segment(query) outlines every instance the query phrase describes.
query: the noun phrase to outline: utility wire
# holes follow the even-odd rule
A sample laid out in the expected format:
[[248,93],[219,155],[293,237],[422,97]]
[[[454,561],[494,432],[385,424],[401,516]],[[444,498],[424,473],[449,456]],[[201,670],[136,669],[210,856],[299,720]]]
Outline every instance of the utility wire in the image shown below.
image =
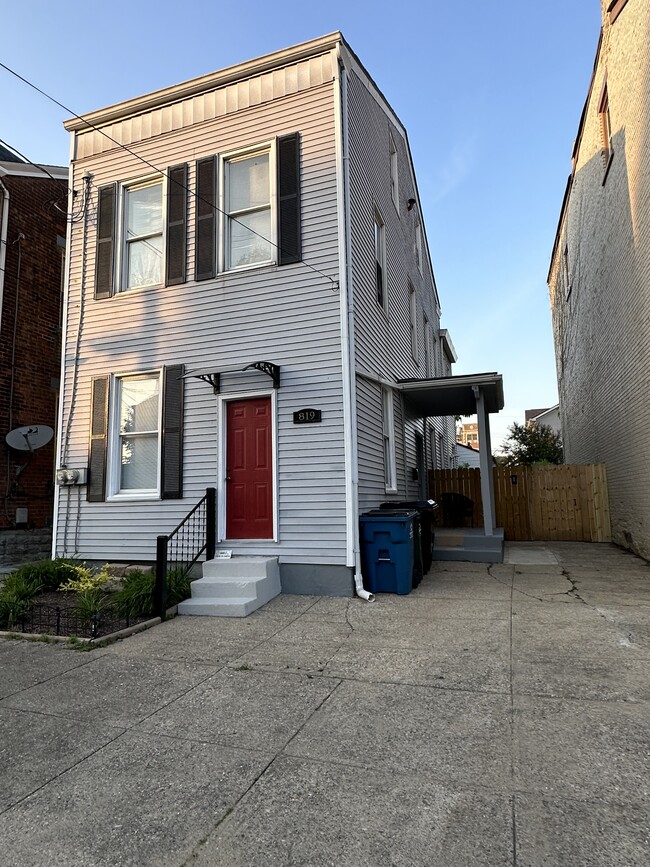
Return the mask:
[[[4,63],[0,62],[0,68],[2,68],[53,103],[107,139],[114,144],[130,154],[144,164],[169,180],[168,172],[161,169],[126,145],[119,142],[103,130],[81,116]],[[281,252],[290,255],[295,255],[295,251],[288,251],[279,245],[230,215],[225,211],[202,197],[186,185],[175,182],[176,184],[192,196],[210,207],[215,211],[227,217]],[[303,260],[302,264],[317,274],[329,280],[333,287],[338,288],[338,284],[333,278]]]

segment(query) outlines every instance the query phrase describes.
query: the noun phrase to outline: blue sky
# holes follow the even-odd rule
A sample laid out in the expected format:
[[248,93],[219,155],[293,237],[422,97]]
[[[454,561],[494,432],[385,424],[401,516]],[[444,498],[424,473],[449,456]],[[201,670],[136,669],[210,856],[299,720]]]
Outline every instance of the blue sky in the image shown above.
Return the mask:
[[[75,1],[26,0],[3,18],[0,60],[80,114],[340,29],[407,127],[414,159],[429,243],[443,309],[442,326],[448,328],[459,355],[456,374],[497,370],[504,375],[505,411],[491,418],[493,446],[501,444],[512,421],[523,421],[524,409],[554,404],[557,394],[546,276],[564,188],[570,169],[570,151],[589,84],[600,26],[600,0],[503,0],[499,3],[412,0],[402,4],[362,0],[347,3],[315,4],[286,0],[232,4],[186,0],[182,3],[113,0],[109,5]],[[0,68],[1,138],[37,163],[67,164],[69,139],[61,124],[68,115]]]

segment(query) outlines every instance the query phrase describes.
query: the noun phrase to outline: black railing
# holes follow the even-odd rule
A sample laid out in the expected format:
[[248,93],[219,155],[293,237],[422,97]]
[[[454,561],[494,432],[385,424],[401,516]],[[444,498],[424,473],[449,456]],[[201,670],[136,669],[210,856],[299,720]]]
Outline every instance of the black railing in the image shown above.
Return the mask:
[[207,560],[214,558],[216,545],[216,488],[206,488],[206,494],[170,534],[157,536],[156,575],[154,597],[154,613],[164,619],[167,605],[168,576],[173,569],[177,579],[188,574],[190,570],[204,552]]
[[80,638],[99,638],[132,626],[132,619],[117,606],[109,603],[104,604],[100,610],[93,614],[82,614],[74,607],[63,605],[59,606],[36,602],[26,604],[22,610],[14,616],[4,628],[26,634],[39,634],[57,636],[76,636]]

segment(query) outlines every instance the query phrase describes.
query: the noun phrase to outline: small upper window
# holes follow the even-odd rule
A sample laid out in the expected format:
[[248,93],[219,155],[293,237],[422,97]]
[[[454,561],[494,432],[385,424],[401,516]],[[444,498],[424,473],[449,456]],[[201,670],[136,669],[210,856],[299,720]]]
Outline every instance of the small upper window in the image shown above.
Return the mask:
[[272,242],[271,176],[269,168],[270,160],[270,150],[229,159],[225,163],[226,260],[226,270],[274,262],[274,246]]
[[418,218],[415,229],[415,251],[417,267],[421,274],[423,273],[422,246],[422,232],[421,225]]
[[160,285],[163,281],[163,240],[162,181],[155,181],[124,189],[124,272],[125,278],[121,288],[128,289]]
[[603,156],[606,169],[608,168],[611,159],[613,155],[612,136],[612,130],[609,103],[607,84],[604,85],[600,101],[598,111],[601,128],[601,135],[603,151]]
[[398,159],[396,147],[392,133],[389,132],[389,147],[390,171],[391,195],[396,208],[399,214],[399,199],[398,176]]
[[374,219],[374,238],[375,268],[376,280],[375,278],[376,297],[377,303],[387,312],[386,270],[385,239],[385,227],[382,219],[377,210],[375,210]]
[[409,280],[409,318],[411,342],[411,350],[413,358],[417,365],[419,353],[419,345],[417,323],[417,299],[415,289]]

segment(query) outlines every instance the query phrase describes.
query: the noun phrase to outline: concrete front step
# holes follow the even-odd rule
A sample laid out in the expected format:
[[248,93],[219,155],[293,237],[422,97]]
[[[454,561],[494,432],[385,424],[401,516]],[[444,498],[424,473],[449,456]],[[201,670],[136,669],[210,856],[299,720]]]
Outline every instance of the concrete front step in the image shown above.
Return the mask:
[[265,604],[281,592],[278,557],[235,557],[230,559],[214,559],[203,564],[203,577],[191,583],[192,598],[179,604],[178,613],[184,615],[193,615],[243,617]]

